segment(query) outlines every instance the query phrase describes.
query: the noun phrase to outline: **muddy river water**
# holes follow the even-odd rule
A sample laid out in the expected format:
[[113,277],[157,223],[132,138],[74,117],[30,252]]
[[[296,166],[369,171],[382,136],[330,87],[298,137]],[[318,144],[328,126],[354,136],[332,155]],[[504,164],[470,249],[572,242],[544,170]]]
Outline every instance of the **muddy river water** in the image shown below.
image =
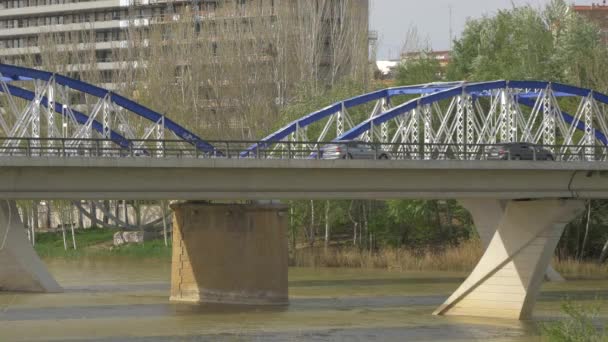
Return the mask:
[[[608,297],[608,281],[573,281],[544,284],[541,298],[536,307],[535,322],[474,318],[435,317],[430,314],[464,280],[465,274],[433,272],[402,272],[375,270],[292,268],[289,274],[290,305],[285,307],[247,307],[173,304],[168,301],[170,263],[163,261],[145,261],[113,257],[75,260],[46,260],[49,267],[66,291],[60,294],[18,294],[0,293],[0,341],[200,341],[506,341],[540,341],[537,321],[551,320],[560,316],[560,306],[566,299],[591,305]],[[600,319],[608,319],[608,311],[604,304]]]

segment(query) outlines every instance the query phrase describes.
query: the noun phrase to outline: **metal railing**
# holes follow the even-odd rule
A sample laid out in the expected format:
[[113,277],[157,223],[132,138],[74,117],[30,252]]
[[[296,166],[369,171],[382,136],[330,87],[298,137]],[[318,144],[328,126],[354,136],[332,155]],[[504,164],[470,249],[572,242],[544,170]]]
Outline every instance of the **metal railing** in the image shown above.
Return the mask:
[[507,161],[522,160],[545,161],[585,161],[608,162],[608,146],[560,145],[536,145],[521,143],[528,146],[525,155],[521,149],[504,147],[508,144],[423,144],[364,142],[337,143],[329,142],[302,142],[286,141],[272,142],[242,141],[207,141],[216,148],[211,151],[205,151],[183,140],[130,140],[121,146],[110,140],[99,139],[39,138],[0,138],[0,159],[4,157],[55,158],[85,157],[96,158],[211,158],[234,159],[315,159],[323,160],[338,159],[411,160],[503,160]]

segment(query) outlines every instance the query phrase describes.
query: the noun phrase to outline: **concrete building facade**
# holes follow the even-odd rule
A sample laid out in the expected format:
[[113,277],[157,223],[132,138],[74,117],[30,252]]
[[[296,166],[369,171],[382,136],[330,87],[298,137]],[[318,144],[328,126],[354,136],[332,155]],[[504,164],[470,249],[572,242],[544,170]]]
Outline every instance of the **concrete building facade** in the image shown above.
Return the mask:
[[[239,7],[245,8],[255,2],[258,6],[267,7],[270,15],[274,10],[274,0],[195,0],[191,1],[181,0],[1,0],[0,5],[0,56],[4,57],[6,62],[19,61],[11,58],[39,52],[38,35],[48,33],[56,33],[59,40],[67,40],[67,36],[75,32],[85,32],[93,34],[92,40],[97,50],[104,51],[123,44],[128,38],[127,27],[144,27],[180,20],[180,13],[185,8],[190,8],[194,16],[201,20],[213,18],[219,7],[233,7],[238,11]],[[106,55],[100,53],[100,62],[109,61]]]

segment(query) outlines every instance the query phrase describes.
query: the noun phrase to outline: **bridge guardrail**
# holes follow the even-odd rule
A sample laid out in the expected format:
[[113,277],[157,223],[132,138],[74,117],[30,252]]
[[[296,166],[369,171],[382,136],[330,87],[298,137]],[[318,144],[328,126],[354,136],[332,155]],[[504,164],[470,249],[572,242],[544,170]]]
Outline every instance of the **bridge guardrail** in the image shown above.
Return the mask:
[[[128,148],[119,146],[112,140],[98,139],[41,138],[0,138],[0,157],[59,158],[79,157],[110,158],[144,157],[153,158],[212,158],[235,159],[336,159],[340,157],[346,159],[380,159],[407,160],[542,160],[548,150],[551,154],[551,159],[557,161],[608,161],[608,146],[564,145],[532,145],[531,152],[528,156],[515,155],[509,150],[497,156],[495,152],[506,144],[427,144],[423,143],[415,144],[372,142],[356,142],[357,147],[353,147],[353,143],[280,141],[276,142],[236,141],[208,141],[216,149],[212,152],[204,152],[192,145],[180,140],[131,140]],[[340,144],[343,148],[340,155],[327,156],[326,152],[328,145]],[[249,149],[254,143],[257,147],[253,150]],[[361,149],[366,151],[364,157]]]

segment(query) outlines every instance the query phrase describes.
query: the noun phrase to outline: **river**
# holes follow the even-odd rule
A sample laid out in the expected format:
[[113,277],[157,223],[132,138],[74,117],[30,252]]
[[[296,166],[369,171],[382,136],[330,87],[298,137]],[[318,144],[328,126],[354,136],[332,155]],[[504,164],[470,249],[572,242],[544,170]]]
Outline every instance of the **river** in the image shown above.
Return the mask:
[[[540,332],[536,323],[561,317],[560,307],[566,298],[589,305],[608,297],[608,281],[569,281],[565,283],[545,283],[535,314],[535,322],[474,318],[431,316],[432,311],[464,280],[465,274],[433,272],[399,272],[379,270],[292,268],[289,273],[290,305],[285,307],[249,307],[173,304],[168,301],[170,263],[163,261],[147,261],[110,257],[73,260],[46,260],[49,268],[66,291],[60,294],[22,294],[0,293],[0,341],[228,341],[471,341],[538,341]],[[608,317],[605,305],[601,314],[601,320]]]

